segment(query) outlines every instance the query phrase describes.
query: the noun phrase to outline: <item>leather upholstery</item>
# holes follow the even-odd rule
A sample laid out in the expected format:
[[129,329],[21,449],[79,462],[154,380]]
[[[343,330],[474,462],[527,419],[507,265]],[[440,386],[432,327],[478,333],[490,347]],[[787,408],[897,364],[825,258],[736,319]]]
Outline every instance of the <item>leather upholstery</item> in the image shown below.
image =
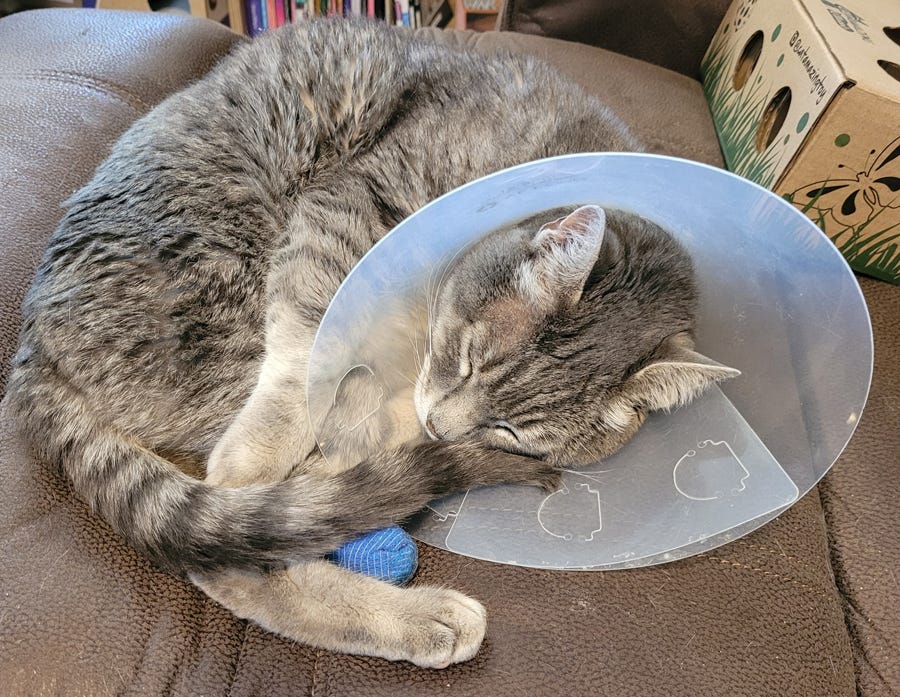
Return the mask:
[[619,54],[577,43],[510,32],[444,32],[429,30],[431,35],[445,42],[470,45],[482,50],[509,50],[526,52],[539,57],[553,65],[563,74],[597,96],[623,117],[650,151],[683,157],[721,166],[723,162],[712,120],[700,84],[692,79]]
[[61,202],[85,182],[122,131],[173,91],[204,75],[238,38],[221,25],[167,15],[154,15],[151,23],[145,15],[132,12],[70,12],[66,10],[41,10],[10,15],[0,22],[0,151],[3,157],[0,172],[0,218],[4,243],[0,248],[0,388],[5,390],[9,361],[17,339],[19,306],[47,237],[62,216]]
[[842,596],[849,633],[854,647],[860,694],[864,696],[896,695],[900,690],[900,555],[900,531],[897,493],[900,489],[900,323],[900,287],[869,279],[860,279],[872,315],[875,350],[873,381],[867,405],[857,431],[840,460],[819,486],[829,538],[831,558],[838,588]]
[[724,13],[733,0],[505,0],[497,25],[502,30],[558,38],[600,47],[649,62],[697,78],[701,60]]
[[[156,570],[121,541],[76,498],[60,473],[32,456],[0,406],[0,691],[4,695],[62,694],[281,695],[662,695],[843,696],[862,695],[888,695],[897,686],[897,586],[892,581],[900,542],[895,524],[900,442],[896,426],[899,288],[863,279],[876,330],[876,374],[871,400],[853,443],[820,489],[756,533],[709,553],[661,567],[610,573],[541,571],[484,563],[423,546],[415,583],[443,583],[478,597],[489,609],[486,645],[473,661],[438,672],[372,659],[335,655],[284,641],[236,618],[183,581]],[[18,14],[0,21],[0,179],[0,347],[4,363],[14,347],[19,304],[46,237],[61,216],[60,202],[85,180],[121,130],[158,100],[201,74],[237,39],[212,23],[152,15],[62,10]],[[699,85],[686,77],[598,49],[522,35],[446,33],[441,40],[537,52],[608,101],[650,141],[653,150],[721,164],[712,126]]]

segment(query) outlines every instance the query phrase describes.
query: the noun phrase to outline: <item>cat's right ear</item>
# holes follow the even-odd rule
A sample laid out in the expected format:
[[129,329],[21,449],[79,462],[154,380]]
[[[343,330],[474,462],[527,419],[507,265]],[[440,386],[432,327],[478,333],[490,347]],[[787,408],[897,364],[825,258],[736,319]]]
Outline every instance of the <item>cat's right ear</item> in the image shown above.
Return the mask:
[[657,350],[657,357],[630,377],[625,384],[625,392],[629,401],[652,410],[666,410],[686,404],[714,383],[741,375],[740,371],[721,364],[694,350],[691,338],[685,333],[679,333],[666,339]]
[[538,232],[530,243],[532,255],[519,268],[517,280],[519,289],[530,302],[541,310],[552,311],[561,305],[571,306],[577,303],[597,260],[604,239],[606,228],[606,213],[600,206],[588,205],[577,209],[569,215],[546,224]]

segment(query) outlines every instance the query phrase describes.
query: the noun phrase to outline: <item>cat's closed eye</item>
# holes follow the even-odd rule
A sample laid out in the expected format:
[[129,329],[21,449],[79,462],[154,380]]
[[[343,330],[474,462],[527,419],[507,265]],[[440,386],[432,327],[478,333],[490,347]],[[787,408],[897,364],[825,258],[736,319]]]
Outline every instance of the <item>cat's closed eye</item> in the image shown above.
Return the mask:
[[494,432],[504,437],[513,439],[516,442],[520,442],[521,438],[513,425],[504,420],[497,420],[492,425]]
[[466,379],[472,376],[473,369],[473,364],[471,352],[472,342],[472,336],[470,331],[467,331],[462,334],[459,352],[459,378]]
[[478,335],[478,329],[474,327],[470,327],[463,331],[460,341],[459,358],[459,377],[465,380],[471,378],[473,374],[480,371],[480,362],[482,358],[480,354],[480,339]]
[[696,297],[690,258],[667,231],[636,214],[588,205],[560,217],[554,210],[541,214],[553,222],[536,225],[538,217],[491,233],[457,260],[435,308],[437,338],[431,350],[442,359],[420,373],[415,397],[417,413],[431,435],[446,440],[485,438],[491,446],[564,464],[587,462],[614,453],[637,431],[647,410],[667,409],[686,402],[710,384],[734,374],[693,351],[691,330]]

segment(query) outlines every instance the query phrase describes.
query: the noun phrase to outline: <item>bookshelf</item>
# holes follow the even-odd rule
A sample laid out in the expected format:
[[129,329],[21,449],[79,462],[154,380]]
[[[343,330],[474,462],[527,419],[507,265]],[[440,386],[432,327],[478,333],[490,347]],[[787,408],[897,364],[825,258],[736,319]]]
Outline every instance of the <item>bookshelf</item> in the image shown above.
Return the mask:
[[[415,28],[426,26],[433,17],[440,23],[431,26],[446,26],[452,15],[452,0],[218,0],[227,3],[229,16],[237,19],[230,24],[234,30],[254,36],[268,29],[276,28],[284,24],[318,16],[339,17],[368,17],[381,20],[390,24]],[[198,5],[211,0],[189,0]]]
[[[317,16],[368,16],[396,25],[414,27],[432,26],[445,27],[451,24],[457,0],[72,0],[73,4],[106,9],[156,11],[164,8],[189,12],[193,16],[207,18],[227,25],[235,32],[252,36],[283,24]],[[466,0],[467,9],[463,11],[463,23],[467,14],[496,14],[496,10],[477,8],[471,9],[472,4],[494,4],[494,0]]]
[[463,30],[470,28],[484,28],[480,26],[472,27],[473,22],[479,25],[493,22],[501,8],[502,0],[455,0],[454,11],[454,18],[455,28]]

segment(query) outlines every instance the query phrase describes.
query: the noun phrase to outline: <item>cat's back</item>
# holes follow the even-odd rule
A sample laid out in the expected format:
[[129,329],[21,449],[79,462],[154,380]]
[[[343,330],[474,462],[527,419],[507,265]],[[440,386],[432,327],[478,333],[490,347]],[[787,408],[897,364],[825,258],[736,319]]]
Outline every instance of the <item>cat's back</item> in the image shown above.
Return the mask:
[[[52,236],[24,306],[24,325],[11,388],[33,401],[63,399],[62,384],[80,384],[87,393],[110,395],[98,404],[112,422],[139,424],[142,430],[205,432],[211,440],[224,416],[247,398],[263,351],[266,280],[272,256],[297,205],[301,191],[349,170],[386,186],[413,172],[409,187],[423,186],[394,207],[404,215],[446,190],[485,173],[537,157],[580,150],[633,148],[627,129],[605,109],[536,60],[505,55],[487,59],[469,51],[445,47],[378,23],[337,21],[295,23],[239,47],[203,79],[160,104],[125,133],[90,182],[70,199],[65,217]],[[199,407],[212,404],[220,406],[205,424]],[[193,422],[172,428],[171,420],[189,415]]]

